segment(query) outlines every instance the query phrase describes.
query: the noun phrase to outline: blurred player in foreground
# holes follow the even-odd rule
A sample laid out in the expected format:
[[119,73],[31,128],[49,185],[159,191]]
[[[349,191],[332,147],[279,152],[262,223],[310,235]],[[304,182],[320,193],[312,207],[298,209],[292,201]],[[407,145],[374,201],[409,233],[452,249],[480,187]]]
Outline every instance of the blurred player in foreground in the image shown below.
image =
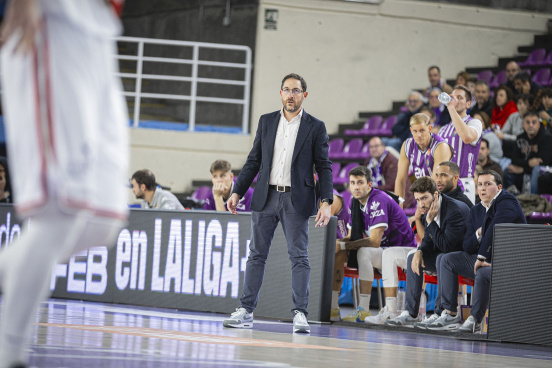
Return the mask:
[[0,252],[0,287],[3,299],[0,326],[0,367],[24,367],[28,360],[26,346],[39,303],[47,296],[50,272],[56,261],[63,261],[76,252],[95,246],[110,245],[128,216],[125,201],[127,193],[126,180],[128,155],[126,110],[119,80],[115,77],[116,67],[114,36],[120,34],[121,26],[112,8],[103,0],[18,0],[9,2],[1,33],[2,42],[1,59],[3,89],[2,100],[5,113],[9,157],[18,214],[24,218],[32,216],[32,221],[19,240]]

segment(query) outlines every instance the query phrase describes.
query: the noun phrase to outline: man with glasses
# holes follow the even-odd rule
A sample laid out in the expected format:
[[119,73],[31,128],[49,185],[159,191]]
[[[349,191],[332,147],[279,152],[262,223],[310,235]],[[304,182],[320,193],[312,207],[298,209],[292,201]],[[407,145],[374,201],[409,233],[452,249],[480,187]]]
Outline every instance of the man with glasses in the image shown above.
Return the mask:
[[[229,318],[223,321],[224,327],[245,328],[253,328],[253,311],[256,307],[259,293],[263,279],[266,261],[277,224],[281,221],[287,244],[289,257],[292,264],[293,318],[293,331],[307,333],[311,331],[307,321],[307,311],[309,292],[310,265],[308,259],[308,221],[310,216],[316,214],[316,226],[326,226],[331,216],[331,205],[333,201],[333,186],[331,164],[328,158],[328,136],[323,122],[304,111],[302,104],[308,95],[306,81],[298,74],[290,74],[283,77],[280,93],[283,109],[261,116],[252,148],[227,203],[228,211],[237,215],[236,207],[241,197],[243,197],[257,174],[258,178],[250,206],[252,213],[250,252],[248,258],[240,306]],[[313,167],[318,175],[321,202],[318,212]]]
[[410,125],[409,123],[412,116],[419,113],[424,104],[423,96],[418,91],[412,91],[409,96],[406,102],[406,107],[407,111],[399,114],[397,122],[392,129],[393,138],[383,138],[383,141],[386,146],[390,146],[396,149],[396,151],[400,151],[402,143],[407,139],[412,136],[410,132]]

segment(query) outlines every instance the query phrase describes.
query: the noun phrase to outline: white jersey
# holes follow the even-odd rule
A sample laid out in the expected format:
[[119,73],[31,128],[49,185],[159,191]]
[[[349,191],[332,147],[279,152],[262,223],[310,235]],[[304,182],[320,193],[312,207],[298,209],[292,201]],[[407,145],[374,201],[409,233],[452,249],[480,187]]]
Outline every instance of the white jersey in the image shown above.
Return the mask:
[[55,199],[62,208],[88,209],[96,214],[122,218],[126,216],[128,145],[127,131],[128,117],[120,82],[115,76],[117,66],[114,58],[115,46],[112,38],[121,28],[113,10],[102,0],[44,0],[40,2],[43,17],[42,28],[37,36],[33,50],[25,54],[12,55],[17,36],[11,37],[2,49],[1,60],[3,90],[2,94],[10,163],[16,206],[19,212],[28,215],[42,208],[48,202]]

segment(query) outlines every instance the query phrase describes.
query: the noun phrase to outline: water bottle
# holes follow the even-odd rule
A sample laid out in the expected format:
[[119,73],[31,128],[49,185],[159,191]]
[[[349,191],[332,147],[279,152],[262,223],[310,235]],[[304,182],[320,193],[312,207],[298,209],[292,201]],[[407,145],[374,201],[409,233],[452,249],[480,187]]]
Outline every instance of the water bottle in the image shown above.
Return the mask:
[[421,299],[420,297],[419,315],[422,319],[422,322],[426,317],[426,311],[427,297],[425,291],[426,290],[422,290]]
[[443,92],[439,94],[438,99],[442,104],[447,105],[452,99],[452,97],[448,94],[445,92]]
[[399,314],[403,311],[405,310],[405,292],[403,288],[401,287],[400,287],[397,292],[397,311]]

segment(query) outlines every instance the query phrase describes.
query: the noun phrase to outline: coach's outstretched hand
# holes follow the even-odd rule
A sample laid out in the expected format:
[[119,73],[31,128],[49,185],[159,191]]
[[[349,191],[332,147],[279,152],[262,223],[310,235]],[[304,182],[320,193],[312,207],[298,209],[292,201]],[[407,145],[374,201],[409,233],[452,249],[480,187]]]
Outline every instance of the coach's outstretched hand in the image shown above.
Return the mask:
[[331,206],[327,202],[323,203],[319,209],[315,219],[316,222],[315,227],[323,227],[327,225],[331,217]]
[[238,214],[238,212],[236,210],[236,208],[238,204],[240,199],[237,193],[233,193],[227,202],[227,210],[233,214]]

